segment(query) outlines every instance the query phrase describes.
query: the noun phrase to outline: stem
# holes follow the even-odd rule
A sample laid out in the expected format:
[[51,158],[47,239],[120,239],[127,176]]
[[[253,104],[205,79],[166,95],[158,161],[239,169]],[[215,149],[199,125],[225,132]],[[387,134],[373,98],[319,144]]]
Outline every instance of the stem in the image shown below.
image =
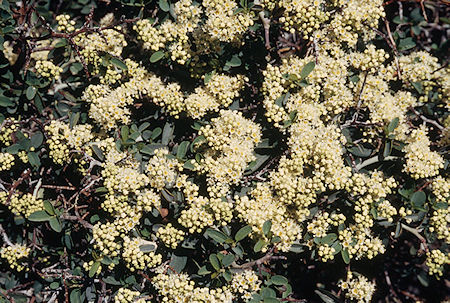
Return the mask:
[[0,234],[2,235],[3,239],[3,240],[7,245],[12,246],[13,246],[13,244],[8,237],[6,232],[1,224],[0,225]]

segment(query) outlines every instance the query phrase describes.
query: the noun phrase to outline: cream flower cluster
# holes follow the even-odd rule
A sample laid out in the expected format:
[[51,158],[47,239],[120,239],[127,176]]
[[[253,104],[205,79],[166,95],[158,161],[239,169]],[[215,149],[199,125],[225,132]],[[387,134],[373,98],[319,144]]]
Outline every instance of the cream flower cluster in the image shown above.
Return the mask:
[[450,264],[450,253],[445,254],[445,253],[438,249],[434,249],[427,253],[426,265],[428,266],[428,271],[429,275],[434,275],[438,278],[444,275],[444,268],[445,266]]
[[206,287],[197,287],[194,282],[190,280],[188,274],[178,274],[161,272],[152,279],[152,284],[158,291],[159,295],[163,297],[162,300],[167,303],[190,302],[212,302],[231,303],[233,299],[233,294],[226,288],[210,289]]
[[[327,114],[333,116],[343,111],[354,104],[354,97],[346,79],[349,64],[345,57],[341,57],[335,58],[324,53],[317,58],[318,62],[311,74],[308,75],[306,79],[309,84],[305,88],[300,82],[303,68],[308,64],[317,60],[313,57],[308,57],[304,58],[292,57],[283,60],[282,66],[273,66],[269,64],[267,68],[263,73],[265,77],[262,89],[265,97],[264,104],[269,123],[273,121],[276,127],[282,127],[281,122],[288,120],[290,112],[304,113],[304,116],[311,115],[315,117],[325,116]],[[323,100],[323,103],[318,104]]]
[[229,185],[238,183],[244,171],[248,164],[255,159],[253,152],[255,145],[259,143],[261,136],[261,131],[259,126],[251,121],[243,117],[241,113],[229,110],[220,110],[220,116],[211,120],[211,124],[206,125],[199,130],[199,135],[203,135],[206,140],[203,144],[209,147],[204,154],[204,158],[200,162],[196,164],[196,169],[207,174],[208,180],[208,190],[211,195],[218,197],[223,196],[228,190]]
[[351,53],[349,60],[351,65],[355,68],[364,71],[368,71],[373,74],[377,72],[380,66],[382,66],[385,60],[389,58],[389,54],[388,54],[382,49],[377,49],[374,44],[369,44],[363,53]]
[[425,126],[420,127],[420,128],[413,130],[409,136],[408,141],[409,144],[405,147],[405,153],[406,162],[404,170],[406,172],[416,179],[432,177],[439,174],[439,170],[444,167],[444,160],[438,153],[430,150],[430,143]]
[[57,22],[58,23],[57,30],[61,32],[67,32],[69,33],[74,31],[75,29],[75,23],[76,23],[73,19],[72,21],[70,16],[66,14],[62,14],[55,17],[55,19]]
[[189,95],[185,100],[186,110],[188,115],[193,118],[196,119],[203,117],[206,113],[211,111],[216,112],[221,108],[226,108],[233,102],[234,98],[238,97],[239,93],[242,89],[245,81],[249,80],[239,75],[234,77],[222,74],[214,74],[204,88],[200,87],[196,88],[195,92]]
[[[93,140],[93,136],[91,132],[92,126],[89,124],[77,125],[72,128],[70,128],[68,124],[58,120],[53,120],[50,124],[45,127],[45,129],[48,133],[50,137],[47,141],[50,149],[49,153],[54,162],[60,165],[62,165],[68,162],[70,158],[70,150],[83,151],[85,144]],[[89,149],[85,151],[91,151]]]
[[343,249],[347,249],[350,258],[353,259],[359,260],[363,258],[371,259],[379,254],[383,254],[386,250],[382,242],[379,238],[373,236],[369,228],[363,228],[358,225],[351,225],[345,229],[341,230],[338,237]]
[[43,200],[35,197],[32,194],[28,193],[21,196],[17,194],[12,194],[10,198],[8,204],[8,193],[1,191],[0,194],[0,203],[8,206],[8,207],[14,214],[19,215],[23,215],[26,219],[34,212],[45,209],[43,207]]
[[213,198],[209,199],[201,196],[198,196],[189,201],[189,208],[182,210],[181,215],[178,219],[178,223],[188,229],[190,233],[200,233],[206,227],[215,224],[219,226],[221,225],[225,226],[230,222],[233,217],[233,206],[228,201],[224,201],[220,198]]
[[[299,31],[302,35],[304,39],[309,39],[312,32],[319,29],[321,25],[328,21],[330,17],[330,13],[323,10],[326,1],[322,0],[297,0],[293,1],[287,0],[278,1],[278,6],[285,9],[283,15],[280,20],[284,27],[291,32]],[[272,1],[264,1],[267,2],[274,2]]]
[[385,16],[382,0],[373,1],[355,0],[283,0],[279,1],[269,0],[265,0],[261,3],[273,12],[276,7],[283,9],[283,15],[279,19],[286,30],[292,33],[299,32],[303,38],[312,40],[317,43],[317,40],[325,37],[330,38],[337,43],[347,43],[348,46],[355,47],[359,36],[367,41],[374,37],[374,33],[373,28],[377,28],[379,19]]
[[146,268],[152,268],[157,266],[161,264],[162,260],[162,256],[151,251],[147,253],[140,250],[140,246],[146,244],[143,240],[138,238],[130,239],[127,235],[122,239],[124,240],[123,245],[122,259],[126,262],[127,266],[132,272],[136,270],[143,270]]
[[347,281],[341,281],[340,284],[341,289],[345,292],[345,296],[350,299],[358,302],[359,303],[369,303],[375,291],[375,283],[370,282],[367,278],[363,276],[358,274],[354,279],[353,273],[349,271],[347,275]]
[[236,2],[232,0],[206,0],[201,3],[205,7],[205,11],[207,18],[203,30],[209,34],[214,39],[224,42],[232,42],[236,43],[241,41],[243,35],[246,31],[248,27],[253,25],[252,14],[246,12],[234,13],[238,7]]
[[251,193],[252,198],[247,195],[240,197],[235,195],[235,210],[240,220],[252,226],[253,232],[251,236],[256,239],[260,238],[265,239],[263,232],[263,225],[266,221],[270,220],[272,224],[271,231],[274,236],[280,237],[280,242],[276,245],[280,250],[285,252],[289,250],[294,241],[298,240],[302,237],[301,233],[302,229],[299,223],[305,219],[303,217],[299,220],[290,216],[290,212],[286,205],[277,197],[273,195],[269,185],[266,183],[258,183],[255,189]]
[[331,20],[329,26],[329,30],[334,36],[336,41],[342,43],[346,42],[350,47],[355,47],[359,36],[360,36],[366,41],[367,41],[375,37],[375,33],[372,28],[378,28],[378,23],[380,18],[385,16],[382,0],[367,1],[361,0],[337,0],[333,3],[337,6],[338,11]]
[[156,236],[165,244],[165,246],[175,249],[184,239],[185,232],[174,227],[173,227],[171,223],[169,223],[165,226],[161,227],[157,230]]
[[150,184],[152,187],[158,190],[162,190],[166,186],[171,187],[174,185],[178,175],[182,169],[182,164],[176,159],[169,157],[169,152],[166,148],[163,148],[155,150],[155,154],[149,161],[147,165],[146,174],[148,176]]
[[63,69],[52,62],[47,60],[37,60],[35,63],[35,67],[37,74],[49,80],[58,80]]
[[3,171],[9,170],[13,167],[14,163],[14,156],[8,153],[0,153],[0,172]]
[[448,179],[438,176],[433,181],[431,184],[431,188],[432,192],[436,198],[436,202],[444,204],[444,207],[434,210],[430,218],[430,231],[436,233],[438,239],[443,239],[447,244],[450,243],[450,209],[449,205],[450,191],[450,183]]
[[114,303],[144,303],[149,302],[151,301],[147,301],[143,298],[138,297],[142,294],[138,291],[133,291],[133,290],[122,287],[117,291],[117,292],[115,296],[114,297]]
[[16,119],[12,118],[8,118],[8,119],[4,121],[1,125],[2,126],[0,130],[0,141],[3,145],[7,147],[11,145],[12,143],[12,134],[16,132],[18,128],[16,124],[15,126]]
[[10,268],[19,272],[27,268],[25,264],[22,263],[23,259],[28,257],[31,251],[32,250],[24,245],[18,244],[13,244],[12,246],[8,246],[1,248],[0,253],[0,257],[4,259],[8,262]]
[[101,31],[101,34],[96,32],[88,33],[83,33],[74,37],[74,42],[79,46],[81,55],[86,63],[92,66],[92,73],[96,75],[100,73],[100,69],[102,66],[102,59],[101,54],[106,53],[119,58],[123,49],[127,44],[124,34],[121,33],[121,26],[117,26],[113,29],[106,29]]
[[252,297],[252,295],[260,290],[261,281],[259,279],[257,275],[254,271],[250,270],[244,270],[244,271],[234,274],[231,282],[230,283],[229,288],[235,297],[239,297],[245,302],[249,301]]
[[128,107],[137,99],[146,98],[157,105],[162,107],[177,119],[182,112],[185,112],[193,118],[199,118],[211,111],[217,111],[222,107],[228,107],[243,87],[245,78],[241,76],[237,76],[233,77],[220,74],[213,76],[208,84],[204,87],[198,87],[194,93],[185,98],[182,93],[180,85],[176,83],[170,83],[166,85],[159,77],[148,72],[130,59],[126,59],[125,62],[128,68],[129,80],[114,89],[106,85],[90,85],[85,91],[82,99],[91,104],[89,113],[90,117],[101,124],[108,129],[112,129],[120,122],[126,124],[130,121],[130,111]]
[[169,19],[165,21],[157,28],[149,19],[139,20],[133,28],[138,33],[138,39],[142,41],[144,49],[149,49],[153,51],[157,51],[164,48],[168,44],[168,48],[171,54],[171,59],[183,65],[191,57],[192,51],[190,50],[189,35],[191,33],[198,27],[202,11],[200,7],[193,4],[191,0],[182,0],[175,3],[174,8],[174,12],[176,16],[176,23]]
[[19,55],[14,52],[14,44],[10,41],[4,41],[3,46],[3,50],[2,50],[4,57],[8,60],[10,65],[14,65],[17,60]]

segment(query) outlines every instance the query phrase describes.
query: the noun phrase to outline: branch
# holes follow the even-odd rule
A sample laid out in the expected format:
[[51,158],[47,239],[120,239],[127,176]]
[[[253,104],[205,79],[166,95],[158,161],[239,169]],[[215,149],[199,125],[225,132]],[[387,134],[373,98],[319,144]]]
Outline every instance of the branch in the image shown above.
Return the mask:
[[3,240],[7,245],[12,246],[13,246],[13,244],[8,237],[6,232],[1,224],[0,225],[0,234],[2,235],[3,239]]
[[284,260],[288,259],[284,256],[273,256],[273,247],[266,255],[254,261],[249,262],[239,265],[233,262],[232,267],[236,269],[244,269],[251,268],[254,266],[259,266],[263,264],[272,260]]
[[425,122],[433,125],[439,129],[441,131],[445,130],[443,129],[445,128],[438,123],[438,122],[425,117],[425,116],[419,113],[415,108],[411,107],[410,108],[411,112],[412,111]]

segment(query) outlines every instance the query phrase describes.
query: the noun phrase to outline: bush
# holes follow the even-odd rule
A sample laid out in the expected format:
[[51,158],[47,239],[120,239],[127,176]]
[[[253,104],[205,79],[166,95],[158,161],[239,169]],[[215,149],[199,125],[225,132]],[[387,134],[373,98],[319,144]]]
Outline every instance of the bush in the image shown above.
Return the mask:
[[448,42],[448,7],[445,1],[319,0],[258,0],[100,1],[1,1],[0,65],[2,81],[0,91],[0,223],[1,243],[0,302],[301,302],[440,301],[446,298],[446,267],[450,263],[448,148],[450,140]]

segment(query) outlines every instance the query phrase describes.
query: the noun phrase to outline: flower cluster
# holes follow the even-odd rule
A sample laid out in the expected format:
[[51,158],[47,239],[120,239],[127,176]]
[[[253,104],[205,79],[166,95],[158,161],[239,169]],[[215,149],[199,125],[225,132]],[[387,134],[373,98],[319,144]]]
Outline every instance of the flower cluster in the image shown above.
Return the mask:
[[117,291],[117,292],[115,296],[114,297],[114,303],[145,303],[150,301],[147,301],[143,298],[139,298],[140,294],[140,292],[129,289],[122,287]]
[[199,135],[203,135],[206,139],[203,144],[209,146],[203,158],[195,167],[200,171],[206,173],[208,177],[209,193],[217,197],[223,196],[228,190],[228,186],[238,182],[248,164],[255,159],[253,153],[255,146],[259,143],[261,136],[261,131],[258,125],[244,118],[241,113],[229,110],[221,110],[219,118],[213,118],[210,123],[199,130]]
[[340,286],[342,290],[346,293],[346,297],[352,300],[355,300],[360,303],[366,303],[370,302],[374,292],[375,292],[375,284],[371,282],[365,277],[358,274],[357,277],[353,278],[353,272],[348,272],[346,281],[341,281]]
[[126,262],[128,268],[132,271],[138,270],[142,270],[146,268],[152,268],[158,266],[162,260],[162,256],[151,251],[147,253],[141,250],[140,247],[147,244],[143,240],[138,238],[132,239],[126,236],[124,239],[123,245],[124,249],[122,255],[123,260]]
[[15,270],[19,272],[25,269],[26,269],[26,265],[22,264],[23,259],[29,256],[31,249],[23,245],[19,244],[14,244],[14,245],[3,247],[0,251],[0,257],[6,260],[8,263],[11,269]]
[[0,194],[0,203],[7,205],[11,212],[17,215],[22,215],[26,218],[30,216],[34,212],[45,209],[43,207],[43,200],[36,197],[29,193],[21,196],[17,194],[12,194],[8,201],[8,193],[2,191]]
[[71,20],[70,16],[66,14],[62,14],[55,17],[55,19],[57,22],[58,23],[57,30],[63,32],[67,32],[69,33],[74,31],[75,29],[75,21],[73,20]]
[[179,244],[181,242],[184,240],[184,235],[185,233],[183,231],[173,227],[171,223],[170,223],[165,226],[159,228],[156,234],[157,237],[168,247],[175,249]]
[[260,290],[261,281],[259,279],[257,275],[254,271],[250,270],[244,270],[244,271],[234,274],[231,282],[229,288],[233,293],[235,297],[239,297],[245,302],[249,301],[252,297],[253,294]]
[[200,7],[193,4],[191,0],[183,0],[175,3],[174,8],[174,12],[176,16],[176,22],[169,20],[164,21],[161,25],[157,27],[149,19],[139,20],[133,28],[137,33],[138,39],[142,41],[144,49],[149,49],[153,51],[157,51],[164,48],[168,44],[168,48],[171,54],[171,59],[183,65],[191,57],[192,53],[188,35],[197,29],[202,11]]
[[86,143],[90,142],[94,138],[91,132],[92,126],[89,124],[77,125],[71,128],[68,124],[58,120],[53,120],[50,124],[45,127],[45,129],[50,135],[48,142],[50,150],[50,156],[54,162],[60,165],[69,162],[70,156],[70,148],[75,152],[79,152],[83,150]]
[[444,267],[449,264],[450,264],[450,254],[446,254],[438,249],[435,249],[427,253],[426,265],[428,266],[428,271],[429,275],[436,275],[439,279],[439,277],[443,276],[444,271]]
[[41,76],[48,79],[49,80],[55,80],[59,79],[60,75],[60,74],[63,70],[62,68],[56,65],[52,62],[47,60],[37,60],[35,64],[35,68],[37,73]]
[[209,34],[214,39],[224,42],[240,42],[243,35],[249,26],[253,26],[252,14],[243,12],[235,13],[235,12],[238,7],[236,2],[232,0],[206,0],[201,3],[205,8],[205,12],[208,17],[203,30]]
[[175,303],[184,301],[187,302],[216,302],[231,303],[233,298],[232,292],[225,288],[210,289],[206,287],[196,287],[195,282],[190,280],[188,274],[178,274],[161,272],[152,279],[152,284],[158,291],[159,295],[163,296],[163,301],[169,303]]
[[14,163],[14,156],[8,153],[0,153],[0,171],[4,171],[9,170],[13,167]]
[[436,152],[430,151],[430,141],[428,137],[426,128],[423,126],[412,131],[408,140],[409,144],[405,147],[406,155],[405,154],[406,162],[404,170],[411,175],[415,179],[432,177],[439,174],[439,169],[444,168],[444,162],[442,157]]

